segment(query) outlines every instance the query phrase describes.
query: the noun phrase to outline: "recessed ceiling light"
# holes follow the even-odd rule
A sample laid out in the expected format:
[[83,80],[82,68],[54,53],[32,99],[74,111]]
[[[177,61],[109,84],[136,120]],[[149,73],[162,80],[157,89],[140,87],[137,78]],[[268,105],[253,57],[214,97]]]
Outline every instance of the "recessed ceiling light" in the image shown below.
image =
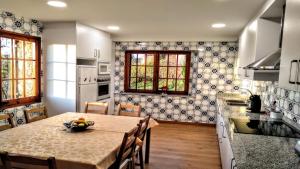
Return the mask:
[[216,23],[211,25],[213,29],[214,28],[222,28],[226,27],[226,24],[222,23]]
[[63,8],[67,6],[67,5],[64,1],[54,0],[51,0],[47,1],[47,4],[50,6],[54,7]]
[[110,30],[116,31],[120,29],[120,27],[118,26],[108,26],[107,28]]

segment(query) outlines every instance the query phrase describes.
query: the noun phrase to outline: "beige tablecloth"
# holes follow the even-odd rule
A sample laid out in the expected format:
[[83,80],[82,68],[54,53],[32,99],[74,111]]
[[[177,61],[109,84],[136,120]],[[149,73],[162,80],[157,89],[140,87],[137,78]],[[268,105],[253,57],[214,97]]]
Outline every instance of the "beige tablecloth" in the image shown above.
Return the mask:
[[[58,169],[84,169],[82,168],[90,169],[107,169],[114,161],[119,147],[123,138],[124,132],[128,131],[135,127],[141,118],[131,117],[90,114],[78,113],[66,113],[43,120],[20,126],[15,128],[0,132],[0,151],[8,151],[6,152],[45,158],[53,155],[57,161]],[[71,133],[66,131],[62,124],[63,122],[80,118],[78,117],[83,117],[89,120],[95,121],[95,125],[88,129],[87,131],[75,133]],[[159,124],[155,120],[151,119],[148,127],[153,127]]]

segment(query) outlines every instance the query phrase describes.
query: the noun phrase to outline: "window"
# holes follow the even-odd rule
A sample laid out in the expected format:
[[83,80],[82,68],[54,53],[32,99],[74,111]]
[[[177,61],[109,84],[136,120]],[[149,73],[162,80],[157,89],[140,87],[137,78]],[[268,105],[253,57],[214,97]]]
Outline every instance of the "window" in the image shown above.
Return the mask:
[[189,75],[190,61],[190,52],[182,51],[126,51],[125,66],[125,91],[128,92],[155,93],[182,94],[188,94]]
[[76,97],[76,46],[71,44],[52,44],[47,47],[48,54],[47,57],[47,96],[57,98],[70,99],[75,99]]
[[40,80],[39,76],[40,72],[40,45],[41,41],[39,37],[34,37],[15,33],[11,33],[6,31],[0,31],[0,50],[1,58],[0,56],[1,74],[1,81],[0,85],[1,89],[1,93],[0,97],[1,103],[0,108],[9,107],[36,102],[40,102]]

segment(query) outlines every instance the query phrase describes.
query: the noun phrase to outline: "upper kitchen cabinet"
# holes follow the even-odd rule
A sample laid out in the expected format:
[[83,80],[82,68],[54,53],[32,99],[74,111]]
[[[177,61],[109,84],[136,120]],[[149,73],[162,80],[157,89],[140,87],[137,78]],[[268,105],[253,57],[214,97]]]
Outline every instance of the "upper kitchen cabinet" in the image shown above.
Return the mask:
[[110,63],[111,62],[112,42],[111,38],[109,34],[107,34],[103,35],[99,40],[100,40],[100,50],[98,54],[98,62],[106,62]]
[[[281,26],[283,10],[284,1],[278,0],[267,3],[257,17],[245,27],[240,36],[239,41],[238,73],[239,77],[243,79],[258,80],[263,80],[278,81],[279,71],[280,54],[281,42]],[[275,12],[274,9],[275,6],[280,8],[281,10]],[[277,15],[279,12],[279,16]]]
[[252,23],[244,29],[239,39],[239,45],[238,64],[238,74],[240,78],[246,79],[250,78],[251,80],[253,77],[253,70],[248,70],[243,68],[246,66],[250,63],[255,60],[256,48],[257,27],[257,21],[255,21]]
[[77,52],[77,58],[80,59],[95,60],[109,62],[111,57],[110,58],[111,52],[111,46],[112,40],[111,42],[110,34],[107,33],[84,25],[79,23],[76,23],[76,32]]
[[286,6],[285,21],[283,33],[282,53],[281,58],[279,81],[279,86],[283,88],[289,89],[291,90],[300,91],[300,72],[299,67],[300,67],[299,63],[300,57],[300,46],[299,48],[300,40],[300,23],[299,25],[300,17],[300,4],[299,0],[287,0],[286,2]]

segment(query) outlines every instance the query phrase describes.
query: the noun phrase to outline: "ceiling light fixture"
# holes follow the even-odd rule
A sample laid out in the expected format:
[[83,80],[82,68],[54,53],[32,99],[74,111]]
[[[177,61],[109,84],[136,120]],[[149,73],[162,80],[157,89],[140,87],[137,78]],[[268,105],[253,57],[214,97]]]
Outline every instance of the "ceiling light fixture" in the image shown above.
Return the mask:
[[50,6],[60,8],[64,8],[68,5],[63,1],[55,0],[50,0],[46,2],[48,3],[47,4]]
[[120,29],[120,27],[118,26],[109,26],[107,27],[109,30],[116,31]]
[[214,28],[222,28],[226,27],[226,24],[222,23],[214,23],[216,24],[212,24],[211,27]]

